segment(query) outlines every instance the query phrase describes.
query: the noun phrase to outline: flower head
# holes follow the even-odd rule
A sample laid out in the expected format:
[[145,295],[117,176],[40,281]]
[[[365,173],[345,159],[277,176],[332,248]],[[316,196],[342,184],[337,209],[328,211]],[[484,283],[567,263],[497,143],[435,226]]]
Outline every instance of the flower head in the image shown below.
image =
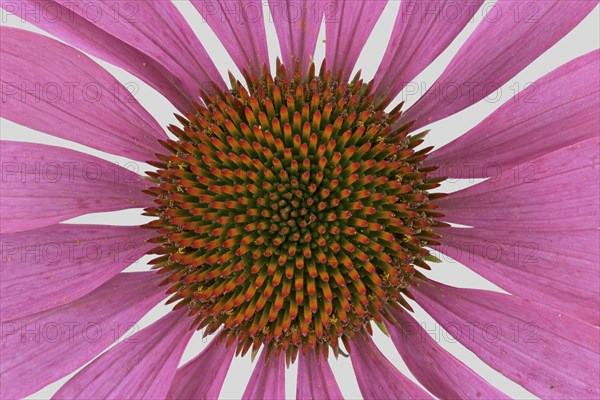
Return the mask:
[[430,148],[414,151],[424,135],[409,136],[407,127],[393,127],[400,115],[399,108],[389,113],[373,106],[372,89],[357,77],[351,83],[342,83],[323,67],[317,76],[312,63],[305,79],[298,68],[290,77],[282,64],[273,78],[266,69],[260,77],[248,76],[247,89],[237,81],[233,90],[203,96],[204,103],[189,120],[180,119],[184,128],[170,127],[177,139],[163,143],[169,152],[154,164],[160,170],[150,173],[158,185],[150,190],[159,205],[146,211],[159,218],[148,225],[161,235],[154,240],[161,244],[154,265],[165,273],[179,307],[189,307],[199,328],[206,328],[208,334],[219,331],[245,353],[264,344],[278,353],[284,349],[294,361],[300,346],[315,348],[327,355],[330,346],[337,353],[339,339],[348,340],[374,320],[382,324],[386,305],[398,305],[414,273],[413,265],[422,265],[429,254],[423,247],[434,242],[433,217],[438,217],[427,190],[436,187],[438,179],[428,178],[422,162]]
[[[234,357],[250,357],[255,364],[243,398],[285,398],[285,367],[297,363],[297,398],[342,398],[346,387],[337,382],[330,366],[335,358],[349,357],[363,398],[506,398],[504,393],[448,352],[418,321],[421,307],[450,335],[492,367],[536,396],[552,398],[598,398],[599,311],[598,271],[599,257],[599,51],[585,54],[547,74],[517,96],[539,95],[536,102],[509,101],[464,135],[434,152],[422,128],[483,100],[492,87],[501,86],[579,24],[597,5],[590,1],[499,1],[487,10],[482,1],[424,2],[403,0],[382,62],[372,80],[351,75],[360,53],[388,2],[382,1],[268,1],[282,53],[271,70],[262,5],[255,0],[180,3],[97,1],[94,16],[85,2],[2,1],[3,8],[68,43],[16,28],[1,27],[2,117],[27,127],[152,166],[145,175],[73,149],[16,141],[2,141],[2,263],[0,285],[2,334],[1,397],[25,397],[84,366],[59,389],[58,398],[218,398]],[[408,109],[394,100],[401,90],[446,49],[478,11],[486,15],[429,91]],[[84,52],[128,71],[158,91],[179,111],[165,131],[110,73]],[[184,17],[185,12],[199,12],[229,52],[241,75],[230,74],[228,86]],[[439,257],[451,257],[507,292],[450,287],[438,281]],[[83,214],[139,208],[151,222],[134,226],[76,224],[67,220]],[[376,344],[378,331],[389,337],[420,386],[400,372]],[[447,195],[436,190],[445,179],[489,179]],[[138,332],[136,323],[156,305],[166,300],[167,314]],[[180,367],[184,351],[199,340],[196,331],[213,338],[200,354]],[[326,30],[326,56],[322,64],[313,60],[322,19]],[[144,272],[122,272],[143,255],[152,255]]]

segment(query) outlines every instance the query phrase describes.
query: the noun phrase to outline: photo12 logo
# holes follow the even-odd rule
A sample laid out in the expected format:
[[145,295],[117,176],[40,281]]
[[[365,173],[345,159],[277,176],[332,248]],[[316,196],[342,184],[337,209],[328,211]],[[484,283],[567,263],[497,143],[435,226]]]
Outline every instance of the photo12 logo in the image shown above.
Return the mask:
[[69,183],[79,182],[94,183],[108,182],[121,183],[136,183],[141,179],[139,174],[140,166],[134,162],[126,162],[121,166],[117,163],[111,164],[107,168],[102,164],[91,162],[83,163],[79,162],[59,161],[60,160],[53,161],[49,160],[45,162],[18,162],[8,161],[0,163],[0,181],[3,183],[12,182],[44,184]]
[[269,23],[279,20],[291,23],[312,22],[319,24],[324,17],[325,22],[339,22],[340,7],[336,1],[327,0],[306,2],[301,0],[281,1],[258,1],[254,0],[221,2],[216,0],[206,0],[194,4],[206,22],[208,21],[222,23],[249,24],[265,21]]
[[399,324],[400,334],[400,340],[408,342],[416,339],[422,343],[426,343],[428,335],[437,343],[457,343],[480,342],[497,343],[501,341],[517,343],[538,343],[537,335],[540,328],[534,323],[527,322],[506,324],[493,322],[477,322],[463,321],[445,323],[444,326],[437,323],[429,324],[424,322],[420,324],[422,329],[418,329],[412,325],[408,324]]
[[[63,22],[76,23],[80,17],[92,23],[104,22],[102,23],[121,23],[134,24],[140,22],[136,17],[140,11],[140,5],[139,1],[80,1],[72,0],[59,3],[45,0],[29,1],[23,1],[1,0],[2,8],[6,11],[19,17],[22,22],[39,23],[54,23]],[[8,18],[4,13],[2,23],[7,23]]]
[[64,321],[46,321],[44,322],[7,322],[1,324],[1,333],[2,343],[9,343],[16,340],[23,343],[56,343],[63,342],[74,343],[79,342],[94,343],[103,342],[107,344],[124,342],[125,343],[137,343],[138,339],[131,337],[139,330],[139,326],[135,323],[120,323],[104,324],[96,322]]
[[137,83],[133,82],[126,82],[124,85],[116,81],[107,87],[100,83],[95,81],[87,82],[41,82],[7,81],[3,80],[0,84],[0,91],[2,104],[12,100],[33,104],[40,103],[67,103],[72,104],[78,101],[84,101],[90,103],[110,102],[119,103],[136,103],[135,95],[139,92],[139,87]]

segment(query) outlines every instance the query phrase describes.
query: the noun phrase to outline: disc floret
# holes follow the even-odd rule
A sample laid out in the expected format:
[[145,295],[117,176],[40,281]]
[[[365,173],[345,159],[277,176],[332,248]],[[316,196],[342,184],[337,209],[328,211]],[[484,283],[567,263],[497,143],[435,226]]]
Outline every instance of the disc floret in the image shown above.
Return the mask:
[[155,196],[156,207],[145,210],[158,219],[147,225],[158,231],[155,267],[165,274],[176,307],[189,307],[195,326],[209,334],[221,330],[222,337],[237,344],[240,353],[266,345],[268,351],[283,351],[293,360],[301,346],[312,346],[326,353],[330,347],[337,353],[340,337],[343,341],[359,330],[370,329],[370,321],[381,322],[386,307],[406,304],[402,297],[415,275],[414,266],[427,267],[425,245],[435,243],[434,218],[441,216],[430,201],[439,196],[428,193],[440,179],[428,178],[422,162],[430,149],[415,150],[425,135],[408,136],[408,126],[398,126],[400,106],[388,113],[373,104],[370,84],[365,84],[358,75],[349,83],[342,82],[323,67],[317,75],[313,64],[304,78],[298,70],[290,76],[279,63],[274,77],[265,69],[261,76],[245,75],[246,86],[232,79],[232,90],[201,94],[205,105],[197,105],[195,112],[179,119],[183,127],[169,127],[177,139],[163,143],[169,153],[151,163],[159,169],[149,175],[157,184],[148,192]]

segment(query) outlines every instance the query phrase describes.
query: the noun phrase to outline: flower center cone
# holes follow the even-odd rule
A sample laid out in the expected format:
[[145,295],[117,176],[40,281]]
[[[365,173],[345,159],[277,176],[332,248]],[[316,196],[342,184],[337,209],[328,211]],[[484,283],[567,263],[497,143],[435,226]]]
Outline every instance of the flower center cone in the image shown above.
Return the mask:
[[146,213],[157,218],[146,226],[158,230],[155,266],[164,277],[177,308],[188,307],[195,327],[211,334],[219,331],[222,339],[237,345],[239,354],[265,346],[268,353],[285,351],[289,363],[294,361],[300,348],[310,346],[326,356],[330,348],[337,354],[340,337],[344,342],[362,330],[372,332],[370,322],[380,323],[388,315],[386,307],[409,306],[404,299],[412,280],[420,276],[414,267],[428,268],[426,261],[431,257],[425,246],[437,243],[433,228],[442,224],[434,219],[441,217],[432,201],[444,195],[428,193],[443,179],[428,176],[434,169],[421,166],[431,148],[415,150],[426,134],[408,135],[408,126],[397,126],[401,105],[388,113],[380,106],[375,106],[370,84],[365,84],[358,75],[350,82],[342,82],[323,66],[317,75],[313,63],[304,77],[297,67],[291,75],[279,62],[274,77],[265,68],[261,76],[245,74],[246,86],[232,79],[232,90],[200,94],[205,105],[196,105],[196,111],[180,118],[181,127],[169,126],[176,139],[162,143],[169,152],[150,162],[159,169],[148,174],[157,185],[147,192],[155,196],[156,207],[146,209]]

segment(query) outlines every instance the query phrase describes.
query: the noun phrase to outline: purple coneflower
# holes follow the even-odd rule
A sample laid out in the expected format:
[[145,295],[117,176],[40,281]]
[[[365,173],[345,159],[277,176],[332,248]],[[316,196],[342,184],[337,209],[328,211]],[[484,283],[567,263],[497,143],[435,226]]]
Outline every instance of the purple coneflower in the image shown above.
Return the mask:
[[[373,81],[350,75],[374,26],[386,5],[385,1],[331,1],[338,18],[326,18],[326,61],[316,66],[312,60],[321,21],[327,9],[322,1],[269,1],[283,57],[271,71],[260,1],[191,1],[224,45],[244,77],[227,84],[174,4],[169,1],[2,1],[2,6],[64,42],[24,30],[1,27],[2,117],[36,130],[156,167],[144,177],[96,157],[64,148],[31,143],[2,141],[1,390],[2,399],[25,397],[89,363],[62,386],[56,398],[98,398],[201,399],[218,397],[233,356],[258,356],[243,398],[285,398],[285,366],[298,362],[297,398],[342,398],[327,358],[348,353],[364,398],[507,398],[501,392],[436,343],[411,315],[413,300],[447,330],[468,324],[472,331],[455,338],[491,367],[542,398],[599,398],[599,313],[598,249],[599,183],[599,53],[595,50],[560,67],[535,82],[536,102],[508,102],[470,131],[437,151],[427,147],[423,127],[469,107],[489,95],[489,85],[503,85],[575,27],[596,5],[596,1],[531,1],[539,17],[533,24],[513,16],[518,2],[500,0],[493,8],[495,18],[483,20],[440,76],[436,87],[463,87],[453,97],[426,95],[405,111],[392,100],[451,43],[477,11],[483,0],[451,0],[461,11],[453,19],[413,12],[422,2],[403,0],[385,55]],[[119,95],[126,92],[116,79],[82,51],[130,72],[163,94],[181,113],[167,134],[137,102]],[[428,248],[447,253],[509,294],[444,286],[421,273],[436,259]],[[79,215],[141,207],[154,220],[142,227],[60,223]],[[388,334],[408,367],[427,392],[396,369],[370,338],[376,328]],[[132,324],[165,299],[175,307],[166,316],[102,353]],[[490,163],[505,173],[447,196],[433,191],[444,178],[488,178]],[[180,358],[197,328],[213,338],[201,354],[179,368]],[[154,271],[121,272],[143,254],[152,254]],[[523,242],[536,244],[536,263],[516,257]],[[535,337],[515,340],[514,326],[534,326]],[[515,178],[525,162],[536,167],[531,179]],[[47,253],[56,247],[70,250],[68,259]],[[488,247],[469,243],[493,243],[498,257],[488,257]],[[238,23],[227,10],[254,16]],[[30,17],[35,9],[47,12],[43,18]],[[451,2],[439,0],[437,13]],[[93,247],[97,258],[81,252]],[[43,97],[30,90],[41,85]]]

